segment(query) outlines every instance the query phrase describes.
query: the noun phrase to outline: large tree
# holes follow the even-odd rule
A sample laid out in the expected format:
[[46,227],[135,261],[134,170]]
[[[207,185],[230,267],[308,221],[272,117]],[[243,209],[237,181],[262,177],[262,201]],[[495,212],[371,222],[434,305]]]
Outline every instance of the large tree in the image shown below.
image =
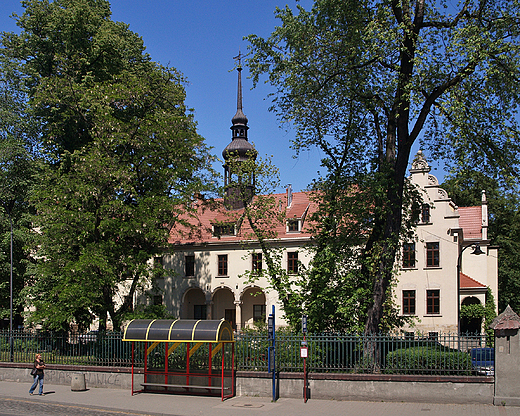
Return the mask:
[[[516,117],[518,105],[520,6],[513,0],[496,1],[469,0],[454,4],[437,1],[428,3],[423,0],[402,1],[396,0],[316,0],[311,12],[299,7],[296,14],[288,8],[276,11],[281,23],[267,39],[250,35],[252,53],[248,63],[256,82],[263,73],[268,73],[268,81],[276,87],[274,107],[282,121],[294,122],[298,136],[295,146],[299,151],[312,146],[322,147],[329,162],[346,157],[344,175],[352,179],[351,183],[367,178],[360,189],[369,195],[367,209],[371,214],[367,226],[359,267],[370,293],[365,328],[368,333],[378,332],[384,326],[384,310],[390,296],[395,260],[403,230],[403,205],[407,198],[405,177],[413,145],[419,142],[432,158],[445,156],[449,162],[489,172],[517,175],[519,142]],[[356,109],[356,118],[352,117],[351,109]],[[360,134],[350,135],[354,127]]]
[[[10,295],[11,289],[13,296],[13,324],[15,328],[22,323],[23,301],[21,291],[25,284],[25,275],[30,262],[30,256],[28,250],[31,225],[29,215],[31,207],[28,201],[28,193],[33,183],[36,166],[33,158],[30,153],[34,128],[31,118],[27,116],[27,90],[23,83],[23,79],[15,62],[4,56],[0,56],[0,248],[0,325],[9,322],[8,318],[10,314]],[[11,288],[10,284],[11,271],[13,284]],[[11,262],[11,241],[12,243],[12,265]]]
[[34,220],[39,232],[35,247],[39,261],[31,284],[26,290],[28,301],[35,307],[31,318],[51,329],[67,329],[72,322],[85,327],[99,316],[101,329],[105,328],[109,316],[117,329],[131,308],[136,291],[151,284],[150,277],[162,271],[151,266],[148,261],[166,246],[169,228],[178,216],[174,213],[181,207],[187,207],[194,193],[204,189],[204,175],[210,163],[210,156],[202,138],[197,134],[192,116],[184,104],[184,79],[178,71],[152,62],[146,53],[141,38],[125,25],[111,21],[109,2],[102,0],[32,0],[23,3],[25,10],[16,20],[22,30],[20,34],[4,33],[2,39],[2,54],[18,61],[30,90],[29,107],[40,125],[40,137],[47,169],[42,173],[32,198],[37,211]]

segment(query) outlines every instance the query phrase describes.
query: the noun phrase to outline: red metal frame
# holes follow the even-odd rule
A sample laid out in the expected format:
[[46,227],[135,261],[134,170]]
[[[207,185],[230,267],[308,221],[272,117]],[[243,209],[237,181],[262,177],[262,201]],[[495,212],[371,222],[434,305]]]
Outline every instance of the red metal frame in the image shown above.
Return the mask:
[[[212,362],[213,342],[206,342],[209,344],[208,353],[208,373],[201,375],[190,372],[190,347],[191,343],[185,341],[186,349],[186,370],[184,373],[178,372],[170,372],[168,366],[168,342],[165,342],[164,382],[164,389],[149,389],[143,388],[139,390],[134,390],[134,372],[135,354],[134,350],[135,346],[134,341],[132,341],[132,367],[131,394],[144,392],[148,391],[175,394],[180,394],[167,389],[168,384],[168,377],[171,375],[186,375],[186,385],[182,386],[188,394],[198,394],[190,390],[190,378],[199,377],[208,377],[208,387],[212,387],[212,379],[215,375],[212,371]],[[220,395],[222,401],[235,395],[235,342],[231,343],[232,352],[231,373],[231,377],[226,377],[225,372],[225,360],[226,346],[227,342],[222,342],[221,380]],[[162,374],[162,372],[148,371],[148,353],[149,343],[145,341],[144,374],[144,383],[148,383],[148,376],[151,374]],[[230,394],[225,395],[224,392],[226,390],[225,383],[226,378],[231,380]],[[213,395],[209,388],[206,393],[202,390],[202,395]]]

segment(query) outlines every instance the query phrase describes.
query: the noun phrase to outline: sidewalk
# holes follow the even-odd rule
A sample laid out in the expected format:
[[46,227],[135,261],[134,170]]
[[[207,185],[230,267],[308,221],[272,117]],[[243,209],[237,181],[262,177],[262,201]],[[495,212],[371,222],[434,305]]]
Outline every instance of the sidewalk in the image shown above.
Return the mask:
[[72,392],[69,386],[45,384],[46,395],[42,397],[36,396],[29,396],[28,391],[31,383],[0,382],[0,397],[17,398],[79,406],[92,406],[104,409],[130,411],[147,415],[206,416],[248,416],[252,415],[287,416],[300,416],[321,415],[334,416],[357,415],[408,416],[505,416],[520,415],[520,407],[505,407],[486,405],[465,405],[414,403],[373,402],[310,400],[306,403],[302,400],[282,398],[273,404],[270,398],[260,397],[235,397],[222,402],[220,398],[193,396],[143,393],[132,396],[128,390],[116,389],[95,388],[82,392]]

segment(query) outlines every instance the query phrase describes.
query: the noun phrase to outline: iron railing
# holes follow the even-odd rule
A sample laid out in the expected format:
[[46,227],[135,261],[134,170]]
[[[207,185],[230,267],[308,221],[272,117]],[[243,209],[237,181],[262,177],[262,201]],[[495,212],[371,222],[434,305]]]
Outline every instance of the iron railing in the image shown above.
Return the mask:
[[[367,373],[400,374],[476,375],[471,362],[470,351],[474,348],[490,347],[490,343],[484,335],[460,335],[441,334],[429,337],[378,335],[373,336],[334,334],[322,334],[306,336],[309,351],[307,361],[308,372],[321,373]],[[132,363],[132,343],[122,341],[123,336],[122,332],[92,333],[85,334],[12,331],[14,362],[32,363],[35,353],[41,353],[45,362],[51,364],[83,365],[129,367]],[[268,371],[267,349],[269,342],[266,333],[238,333],[236,337],[236,369],[248,371]],[[302,335],[276,333],[276,355],[277,371],[294,372],[303,372],[303,360],[300,356],[300,349],[303,339]],[[11,357],[9,345],[9,331],[0,331],[0,361],[9,362]],[[134,358],[134,365],[140,367],[144,365],[143,343],[135,343]]]
[[[485,335],[437,335],[433,337],[420,337],[381,335],[358,335],[322,334],[307,336],[308,353],[307,368],[309,372],[320,373],[364,373],[403,374],[468,375],[477,374],[472,367],[470,349],[490,346]],[[253,371],[267,371],[268,367],[267,357],[268,335],[242,334],[237,337],[237,369]],[[303,372],[303,360],[300,356],[300,349],[303,339],[301,335],[276,334],[276,355],[277,371],[296,372]]]
[[[13,341],[13,362],[33,362],[36,353],[41,353],[44,361],[48,364],[107,366],[127,367],[131,365],[132,358],[131,343],[122,341],[123,333],[119,332],[108,332],[104,333],[92,332],[85,334],[17,331],[13,331],[12,335]],[[10,362],[9,331],[0,331],[0,362]]]

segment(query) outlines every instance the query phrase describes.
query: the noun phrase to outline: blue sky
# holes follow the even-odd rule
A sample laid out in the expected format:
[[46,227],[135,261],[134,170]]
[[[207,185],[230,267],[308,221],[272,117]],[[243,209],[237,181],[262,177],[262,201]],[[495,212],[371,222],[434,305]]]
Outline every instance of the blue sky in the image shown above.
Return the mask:
[[[222,151],[231,139],[231,119],[236,112],[237,72],[229,72],[235,67],[233,58],[238,52],[247,53],[247,43],[242,38],[252,33],[266,38],[279,23],[274,14],[276,7],[296,7],[297,0],[111,0],[112,19],[130,24],[130,29],[142,37],[149,53],[154,61],[175,67],[183,73],[188,80],[186,104],[193,109],[199,132],[213,148],[213,152],[220,158]],[[272,90],[270,86],[261,84],[251,91],[252,84],[248,78],[248,71],[245,67],[243,73],[243,109],[249,121],[249,139],[255,146],[261,157],[272,156],[273,163],[280,169],[281,190],[290,183],[295,191],[304,190],[317,174],[322,153],[315,148],[296,157],[290,146],[295,134],[290,126],[281,127],[274,114],[269,112],[270,100],[266,97]],[[9,17],[13,12],[24,13],[19,0],[3,0],[0,15],[0,31],[18,31],[15,21]],[[302,0],[298,3],[308,10],[312,5],[312,0]],[[220,164],[216,167],[222,172]]]

